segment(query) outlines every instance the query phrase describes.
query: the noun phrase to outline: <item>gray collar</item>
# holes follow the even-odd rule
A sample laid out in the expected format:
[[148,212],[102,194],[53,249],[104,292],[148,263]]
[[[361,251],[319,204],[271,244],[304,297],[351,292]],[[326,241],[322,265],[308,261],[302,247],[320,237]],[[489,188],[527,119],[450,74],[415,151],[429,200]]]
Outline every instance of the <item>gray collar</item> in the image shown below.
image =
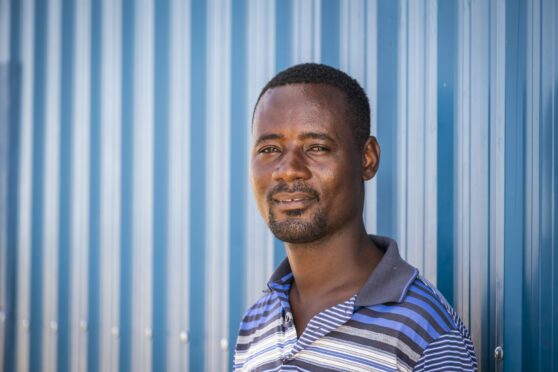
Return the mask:
[[[357,295],[355,306],[371,306],[379,304],[394,302],[397,303],[401,302],[405,296],[411,283],[418,276],[418,270],[409,264],[400,257],[398,250],[397,243],[391,238],[373,235],[369,235],[370,238],[378,248],[382,250],[384,254],[382,258]],[[285,258],[272,275],[268,283],[268,287],[272,290],[273,283],[282,284],[292,281],[292,272],[287,258]]]

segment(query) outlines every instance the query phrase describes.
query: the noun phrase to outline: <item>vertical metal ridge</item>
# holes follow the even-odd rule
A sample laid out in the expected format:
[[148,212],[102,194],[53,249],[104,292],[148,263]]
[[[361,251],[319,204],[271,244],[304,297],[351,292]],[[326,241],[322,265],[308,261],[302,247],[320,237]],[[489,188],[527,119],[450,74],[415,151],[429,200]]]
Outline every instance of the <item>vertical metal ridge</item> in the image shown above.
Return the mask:
[[[247,76],[247,95],[245,111],[248,119],[244,130],[246,138],[246,158],[250,159],[251,155],[252,137],[251,123],[253,109],[261,89],[273,75],[275,71],[275,48],[270,46],[276,45],[275,18],[274,4],[264,3],[258,0],[248,0],[247,29],[247,57],[247,71],[251,71]],[[267,281],[273,270],[273,245],[272,236],[259,213],[248,182],[247,181],[246,236],[245,266],[247,274],[245,284],[245,307],[252,305],[261,295]]]
[[229,214],[230,202],[230,165],[228,160],[230,152],[231,113],[231,72],[230,68],[231,56],[231,1],[220,2],[213,0],[208,2],[208,16],[207,31],[207,82],[206,131],[207,187],[206,200],[207,208],[205,233],[207,238],[206,251],[206,322],[206,347],[205,370],[228,370],[228,348],[230,347],[228,338],[229,316],[229,248],[230,232]]
[[191,80],[192,88],[191,101],[190,134],[191,138],[190,147],[190,188],[191,192],[190,227],[191,246],[190,255],[190,306],[189,310],[191,334],[190,351],[190,370],[203,370],[205,362],[205,341],[206,298],[205,284],[205,269],[206,253],[204,248],[206,244],[205,230],[206,212],[206,171],[207,165],[205,144],[206,138],[206,97],[207,93],[206,80],[208,73],[207,66],[207,38],[206,34],[208,15],[206,1],[192,0],[191,37],[191,51],[192,55],[191,66]]
[[[401,139],[400,146],[405,148],[402,165],[400,169],[403,178],[402,185],[403,191],[400,195],[403,203],[399,211],[402,215],[400,228],[404,233],[401,239],[405,247],[407,260],[419,269],[426,276],[424,264],[424,248],[425,222],[423,216],[426,206],[424,202],[425,188],[425,147],[427,138],[425,117],[427,98],[424,93],[428,82],[425,75],[427,47],[426,40],[421,36],[425,33],[424,2],[407,1],[406,7],[406,21],[401,24],[408,24],[404,31],[406,43],[405,68],[405,100],[402,114],[400,131]],[[432,279],[431,275],[427,275],[428,279]]]
[[60,0],[53,0],[48,2],[47,17],[47,27],[46,43],[47,47],[46,68],[46,92],[45,99],[44,144],[43,213],[43,241],[42,245],[43,253],[42,285],[43,297],[42,304],[43,308],[42,315],[42,361],[41,368],[48,370],[57,370],[56,360],[58,339],[58,289],[59,219],[59,203],[60,171],[59,167],[60,145],[60,86],[61,76],[60,72],[61,58],[61,5]]
[[291,0],[293,5],[293,14],[292,53],[292,64],[308,62],[319,62],[321,57],[320,49],[320,29],[321,25],[320,20],[320,14],[321,4],[320,0],[313,0],[309,1],[301,0]]
[[470,9],[466,2],[458,4],[458,43],[459,47],[457,53],[456,106],[455,135],[456,148],[455,165],[456,172],[455,205],[455,211],[460,217],[455,219],[455,228],[456,254],[453,258],[457,273],[455,283],[456,309],[468,326],[470,325],[469,297],[469,273],[468,269],[469,257],[469,224],[468,224],[470,212],[468,208],[469,202],[469,159],[467,155],[470,139],[468,129],[470,125],[469,113],[470,103],[470,40]]
[[401,0],[399,11],[398,40],[397,81],[398,90],[397,95],[397,105],[396,128],[395,132],[397,149],[395,163],[397,164],[396,209],[396,223],[397,239],[402,257],[408,259],[407,225],[406,227],[408,195],[407,185],[408,163],[408,143],[407,134],[408,112],[408,28],[408,13],[409,0]]
[[154,67],[154,75],[153,98],[154,103],[153,132],[153,207],[151,218],[153,226],[152,245],[152,259],[150,263],[153,269],[152,296],[151,300],[152,314],[152,356],[151,369],[156,368],[163,371],[167,370],[166,348],[165,343],[167,339],[166,321],[168,297],[169,293],[166,267],[168,262],[168,242],[169,206],[168,202],[169,180],[169,150],[170,140],[169,136],[170,100],[170,32],[170,13],[171,9],[170,0],[159,0],[154,3]]
[[[490,73],[490,160],[490,188],[489,192],[490,210],[490,229],[489,233],[490,261],[489,269],[490,273],[489,281],[490,285],[490,331],[489,350],[503,344],[503,318],[504,310],[503,306],[504,272],[505,208],[505,143],[506,139],[505,130],[505,92],[506,88],[505,69],[506,42],[505,37],[505,4],[503,0],[491,3],[490,42],[491,46]],[[490,357],[490,370],[503,370],[503,365]]]
[[189,350],[188,346],[189,330],[189,319],[188,315],[190,304],[189,298],[190,278],[189,274],[190,260],[190,227],[189,214],[184,212],[190,210],[190,189],[188,179],[190,172],[190,153],[186,144],[190,144],[190,96],[191,92],[190,65],[191,52],[190,39],[191,13],[189,1],[172,0],[170,7],[170,72],[169,83],[170,87],[169,118],[169,151],[168,155],[169,165],[168,200],[168,242],[167,281],[168,285],[167,308],[167,325],[165,331],[167,335],[167,365],[178,370],[187,370],[189,365]]
[[424,62],[425,96],[424,128],[425,138],[424,147],[425,171],[423,176],[424,188],[422,196],[424,200],[424,211],[423,215],[424,227],[424,234],[422,243],[423,267],[425,275],[432,283],[437,284],[437,259],[438,255],[437,238],[438,221],[437,210],[437,191],[438,163],[437,152],[438,124],[437,107],[438,103],[437,58],[437,31],[438,27],[437,20],[438,9],[436,1],[432,0],[424,4],[424,20],[425,58]]
[[88,304],[89,300],[88,286],[89,270],[89,243],[90,235],[89,226],[90,144],[90,118],[91,110],[90,106],[91,94],[90,68],[91,50],[91,4],[89,0],[76,2],[75,16],[73,104],[72,177],[71,225],[70,230],[71,238],[71,281],[70,296],[71,300],[70,309],[70,338],[71,342],[69,360],[69,366],[72,371],[87,371],[87,333],[89,326]]
[[10,51],[10,41],[11,37],[10,33],[11,25],[10,19],[11,11],[11,0],[0,0],[0,63],[5,63],[11,60]]
[[17,332],[17,360],[16,367],[18,371],[24,372],[29,370],[30,341],[29,332],[31,311],[30,306],[31,289],[30,285],[31,265],[31,240],[32,176],[33,160],[32,156],[33,146],[33,126],[32,122],[33,112],[33,89],[34,73],[33,69],[34,53],[34,3],[30,0],[23,0],[22,4],[21,21],[21,43],[22,81],[20,114],[21,124],[20,150],[19,197],[18,204],[19,208],[18,235],[18,243],[17,294],[18,292],[16,324]]
[[543,369],[541,351],[543,347],[541,338],[542,334],[541,297],[541,287],[545,279],[542,278],[544,260],[543,247],[541,243],[542,206],[542,176],[544,171],[542,167],[542,154],[541,147],[542,143],[543,125],[541,115],[541,82],[542,78],[541,63],[541,1],[533,0],[527,3],[527,63],[526,90],[526,119],[528,126],[526,137],[526,174],[527,178],[526,197],[526,270],[525,279],[529,294],[526,305],[527,325],[527,334],[532,341],[527,347],[526,358],[527,365],[537,365],[538,368]]
[[[365,55],[365,76],[364,87],[369,97],[371,116],[371,135],[378,137],[378,80],[378,0],[372,0],[365,3],[365,30],[364,34],[366,54]],[[365,183],[365,225],[368,232],[376,234],[378,230],[378,184],[377,183],[376,176],[371,180]],[[380,155],[380,168],[382,163],[382,158]]]
[[121,49],[122,45],[121,34],[122,5],[121,1],[104,0],[101,5],[101,54],[100,131],[100,260],[99,264],[100,272],[99,321],[100,369],[104,371],[118,371],[120,320],[119,314],[120,302],[120,229],[121,151]]
[[13,102],[10,98],[14,89],[11,69],[15,67],[10,65],[9,48],[10,33],[9,18],[6,13],[10,14],[10,3],[6,0],[0,0],[0,22],[8,23],[8,25],[0,25],[0,142],[0,365],[4,370],[13,356],[8,356],[7,340],[12,308],[8,295],[8,285],[12,280],[10,275],[13,269],[8,269],[8,262],[12,249],[8,245],[8,216],[10,212],[8,204],[9,176],[10,163],[17,161],[17,159],[11,159],[9,147],[17,145],[9,142],[12,133],[16,127],[13,122],[10,106],[14,107]]
[[133,144],[133,180],[132,257],[132,296],[131,349],[131,371],[147,371],[152,368],[153,352],[152,346],[153,328],[153,233],[154,147],[154,2],[150,0],[143,0],[135,4],[134,43],[134,72],[133,121],[134,125]]

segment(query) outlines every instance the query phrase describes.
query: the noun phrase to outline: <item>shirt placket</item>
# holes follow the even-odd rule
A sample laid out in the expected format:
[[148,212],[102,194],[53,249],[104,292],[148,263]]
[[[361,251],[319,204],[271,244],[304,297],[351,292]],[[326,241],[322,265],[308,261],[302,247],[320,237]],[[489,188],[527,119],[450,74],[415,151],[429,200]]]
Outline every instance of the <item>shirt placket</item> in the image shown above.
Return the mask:
[[[293,345],[289,352],[285,355],[284,360],[287,361],[294,359],[298,353],[304,350],[317,340],[324,337],[331,332],[347,322],[351,319],[354,309],[354,303],[356,298],[356,294],[348,300],[325,310],[316,315],[312,318],[301,336]],[[294,322],[291,320],[293,332],[296,338],[296,331],[294,327]]]

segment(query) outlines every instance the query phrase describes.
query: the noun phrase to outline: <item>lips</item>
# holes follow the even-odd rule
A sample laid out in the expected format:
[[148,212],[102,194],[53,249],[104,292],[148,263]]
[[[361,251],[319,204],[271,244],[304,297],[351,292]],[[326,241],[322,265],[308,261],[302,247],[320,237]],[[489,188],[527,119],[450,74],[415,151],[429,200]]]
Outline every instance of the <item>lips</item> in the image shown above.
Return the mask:
[[291,212],[296,211],[301,212],[320,200],[320,196],[318,192],[303,182],[297,180],[297,181],[289,185],[285,183],[278,183],[268,192],[267,197],[269,204],[285,212]]
[[284,204],[300,202],[307,201],[315,199],[316,198],[312,195],[298,192],[299,193],[289,193],[282,192],[275,194],[272,198],[272,200],[278,203]]

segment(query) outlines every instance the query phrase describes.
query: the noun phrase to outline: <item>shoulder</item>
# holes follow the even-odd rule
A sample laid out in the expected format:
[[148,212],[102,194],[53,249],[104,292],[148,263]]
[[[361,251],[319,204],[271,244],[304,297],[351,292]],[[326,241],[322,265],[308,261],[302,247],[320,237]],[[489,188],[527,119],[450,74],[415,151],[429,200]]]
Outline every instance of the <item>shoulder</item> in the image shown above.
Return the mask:
[[240,324],[235,350],[234,361],[234,370],[242,369],[247,362],[261,354],[265,354],[261,346],[268,343],[269,340],[273,340],[280,331],[282,324],[282,308],[280,300],[275,292],[266,292],[263,296],[250,307],[245,313]]
[[254,304],[247,309],[243,316],[240,326],[239,335],[242,336],[248,336],[280,316],[282,309],[280,301],[276,294],[270,291],[266,291]]
[[[473,364],[474,354],[468,331],[456,313],[436,288],[421,276],[417,276],[410,284],[404,296],[400,302],[394,302],[364,307],[357,310],[348,326],[355,329],[350,333],[361,335],[361,342],[371,347],[393,355],[397,359],[397,364],[409,370],[416,367],[426,359],[430,360],[429,356],[437,358],[436,348],[454,342],[457,338],[462,342],[455,349],[467,355],[470,364]],[[363,338],[369,339],[364,342]]]
[[429,317],[429,329],[438,331],[432,332],[433,336],[422,351],[420,358],[415,365],[414,371],[441,371],[449,369],[459,371],[477,371],[477,362],[473,344],[468,330],[458,315],[438,290],[423,277],[419,276],[413,283],[409,290],[404,302],[415,304],[421,308],[422,313]]

